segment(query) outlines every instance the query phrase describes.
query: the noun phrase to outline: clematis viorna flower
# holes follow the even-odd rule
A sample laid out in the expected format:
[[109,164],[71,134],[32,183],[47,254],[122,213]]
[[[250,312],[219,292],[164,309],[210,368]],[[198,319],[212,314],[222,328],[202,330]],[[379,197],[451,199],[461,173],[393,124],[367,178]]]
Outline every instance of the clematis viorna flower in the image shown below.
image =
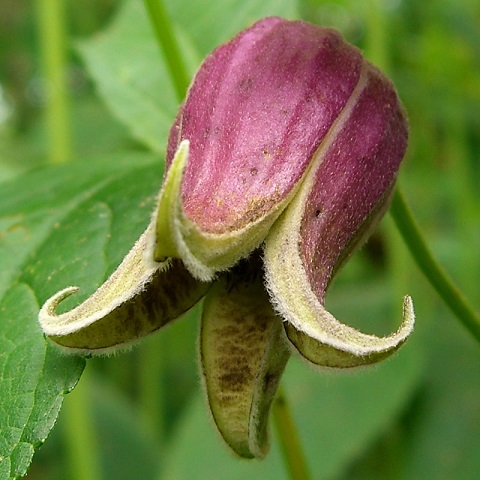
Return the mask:
[[69,312],[56,314],[57,304],[77,290],[71,286],[46,301],[39,314],[40,323],[50,339],[67,350],[81,354],[102,353],[134,341],[168,324],[204,297],[199,349],[203,380],[211,412],[220,433],[233,450],[243,457],[262,457],[268,448],[267,427],[269,410],[284,367],[292,351],[318,366],[344,368],[374,363],[396,352],[413,329],[414,313],[410,297],[404,299],[402,324],[396,332],[386,337],[365,334],[340,322],[324,308],[325,291],[337,271],[354,249],[360,245],[388,208],[396,176],[407,145],[407,122],[392,83],[334,30],[279,18],[265,18],[210,54],[197,72],[172,127],[168,142],[165,178],[151,223],[113,275],[88,299]]

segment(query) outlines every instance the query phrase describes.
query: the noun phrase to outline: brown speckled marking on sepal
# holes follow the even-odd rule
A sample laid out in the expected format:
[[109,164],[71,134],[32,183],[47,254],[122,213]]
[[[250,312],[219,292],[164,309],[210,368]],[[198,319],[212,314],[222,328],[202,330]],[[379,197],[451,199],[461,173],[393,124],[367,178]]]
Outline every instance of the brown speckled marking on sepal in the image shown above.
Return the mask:
[[281,319],[273,311],[263,285],[261,265],[256,254],[255,257],[241,263],[231,272],[222,276],[209,292],[205,300],[200,339],[200,351],[204,382],[210,407],[216,426],[226,442],[239,456],[247,458],[262,457],[268,452],[268,419],[271,405],[281,376],[289,356],[285,343]]

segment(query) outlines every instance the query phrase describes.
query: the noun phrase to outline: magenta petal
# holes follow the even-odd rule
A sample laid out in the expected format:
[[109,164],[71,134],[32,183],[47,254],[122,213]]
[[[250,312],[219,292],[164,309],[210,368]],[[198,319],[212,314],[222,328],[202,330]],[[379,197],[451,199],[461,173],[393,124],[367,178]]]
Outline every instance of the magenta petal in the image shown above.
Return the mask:
[[336,31],[302,22],[291,22],[278,18],[265,18],[240,34],[227,44],[218,48],[205,60],[195,78],[169,139],[169,163],[179,142],[184,139],[190,140],[190,152],[181,190],[184,214],[203,231],[218,234],[239,229],[264,216],[291,192],[303,175],[315,151],[349,98],[358,81],[362,62],[360,51],[346,43]]

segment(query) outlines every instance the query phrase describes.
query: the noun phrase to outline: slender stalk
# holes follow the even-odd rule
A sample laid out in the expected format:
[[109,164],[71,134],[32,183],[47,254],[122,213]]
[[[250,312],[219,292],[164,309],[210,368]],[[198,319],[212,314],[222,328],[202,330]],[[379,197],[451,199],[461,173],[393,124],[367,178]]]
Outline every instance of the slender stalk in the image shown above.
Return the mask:
[[368,0],[362,4],[365,9],[366,33],[366,39],[365,50],[369,59],[386,73],[390,70],[390,37],[388,29],[388,18],[385,13],[385,9],[381,4],[382,0]]
[[148,13],[159,45],[164,55],[174,86],[177,96],[179,102],[183,101],[186,92],[190,82],[190,78],[178,44],[177,40],[173,31],[172,25],[162,1],[163,0],[144,0],[145,5]]
[[284,459],[287,465],[291,480],[307,480],[311,479],[307,466],[295,424],[284,393],[281,388],[272,406],[272,413]]
[[91,408],[91,397],[90,393],[91,387],[90,377],[88,373],[84,372],[81,380],[75,389],[65,399],[62,411],[62,414],[69,467],[69,478],[73,480],[101,480],[100,464],[98,458],[97,440],[93,423]]
[[69,160],[71,156],[71,135],[69,117],[69,105],[66,81],[66,33],[64,5],[63,0],[37,0],[37,19],[42,68],[46,84],[45,91],[46,98],[45,109],[45,116],[48,141],[48,158],[50,163],[57,164],[63,163]]
[[[456,192],[455,199],[452,206],[457,228],[456,229],[459,241],[466,245],[475,244],[480,218],[480,203],[472,181],[475,177],[470,169],[469,160],[470,154],[469,150],[468,127],[465,115],[463,102],[454,97],[450,101],[453,107],[449,108],[449,114],[445,120],[446,128],[442,147],[446,150],[447,172],[449,176],[449,182]],[[466,295],[475,295],[478,291],[478,282],[480,270],[480,257],[476,248],[467,248],[459,258],[456,264],[456,272],[462,275],[463,290]]]
[[160,451],[163,451],[162,445],[165,439],[165,398],[163,386],[164,370],[164,339],[163,335],[156,335],[147,339],[140,352],[138,386],[139,384],[139,403],[141,415],[146,426],[153,434],[158,441],[160,446]]
[[476,313],[433,256],[423,239],[422,235],[400,190],[397,188],[392,201],[390,212],[412,256],[419,267],[433,287],[451,310],[476,339],[480,343],[480,316]]

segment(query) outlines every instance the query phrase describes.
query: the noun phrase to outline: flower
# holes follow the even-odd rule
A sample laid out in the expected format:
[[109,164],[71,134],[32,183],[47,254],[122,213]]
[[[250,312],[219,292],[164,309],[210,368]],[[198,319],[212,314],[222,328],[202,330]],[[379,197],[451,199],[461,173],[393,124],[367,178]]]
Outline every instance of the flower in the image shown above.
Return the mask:
[[172,321],[205,296],[201,322],[200,355],[204,384],[214,421],[226,442],[242,457],[262,457],[267,450],[267,416],[289,354],[297,353],[315,365],[342,368],[374,363],[394,353],[413,329],[414,316],[411,298],[405,297],[402,323],[398,331],[384,338],[365,334],[338,321],[324,306],[324,294],[335,273],[375,226],[388,207],[396,176],[406,148],[408,132],[405,115],[391,82],[333,29],[277,18],[265,18],[210,54],[197,72],[171,130],[168,143],[165,178],[151,223],[113,275],[88,299],[69,312],[56,314],[57,304],[77,290],[73,286],[59,292],[47,301],[39,313],[40,325],[51,340],[70,351],[80,353],[102,353],[134,341]]

